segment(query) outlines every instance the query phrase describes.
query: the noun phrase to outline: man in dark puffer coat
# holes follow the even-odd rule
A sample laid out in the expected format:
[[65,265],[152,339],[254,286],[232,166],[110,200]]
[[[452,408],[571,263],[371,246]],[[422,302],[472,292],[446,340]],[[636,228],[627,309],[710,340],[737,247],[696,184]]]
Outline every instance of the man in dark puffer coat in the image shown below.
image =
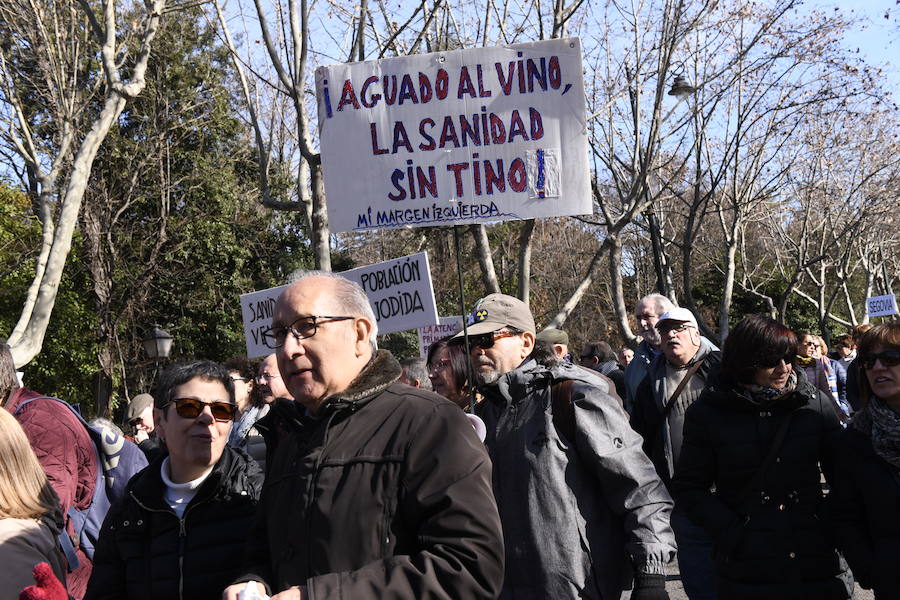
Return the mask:
[[[801,371],[796,371],[796,389],[767,406],[760,406],[739,384],[715,375],[699,399],[687,409],[682,450],[671,489],[677,506],[681,508],[714,539],[719,597],[733,599],[794,600],[798,598],[834,599],[848,598],[849,572],[828,538],[826,525],[821,519],[823,498],[818,460],[827,476],[831,473],[832,460],[828,448],[833,435],[840,427],[832,402],[812,386]],[[742,502],[740,496],[758,470],[780,425],[792,413],[791,420],[777,457],[769,467],[761,487]]]

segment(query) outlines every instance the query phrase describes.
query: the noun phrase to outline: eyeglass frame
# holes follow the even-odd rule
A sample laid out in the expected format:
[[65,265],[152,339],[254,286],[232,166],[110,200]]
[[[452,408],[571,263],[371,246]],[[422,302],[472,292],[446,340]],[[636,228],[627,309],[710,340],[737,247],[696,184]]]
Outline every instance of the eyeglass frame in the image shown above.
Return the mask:
[[[228,422],[233,422],[237,413],[237,405],[230,402],[220,401],[206,402],[197,398],[174,398],[163,406],[162,409],[166,409],[169,405],[174,404],[176,413],[179,417],[187,419],[197,419],[203,412],[206,407],[210,407],[210,413],[214,421],[223,423]],[[182,404],[186,402],[196,403],[202,405],[199,411],[196,415],[192,416],[185,415],[181,413]],[[230,416],[227,418],[217,417],[213,410],[226,405],[230,410]]]
[[692,328],[696,330],[696,326],[689,322],[685,321],[680,324],[681,325],[671,327],[665,326],[661,327],[657,324],[656,328],[660,335],[664,335],[673,332],[677,334]]
[[[291,333],[297,341],[314,337],[317,331],[320,322],[335,322],[355,319],[358,317],[352,316],[334,316],[312,315],[305,315],[299,317],[286,327],[270,327],[264,331],[262,336],[263,342],[267,347],[274,349],[282,347],[287,339],[287,334]],[[307,335],[294,328],[295,324],[304,319],[312,319],[312,333]],[[274,331],[284,329],[282,340],[279,344],[278,339],[281,335],[280,330],[277,335]],[[270,339],[274,341],[269,342]]]
[[765,359],[760,359],[756,361],[756,368],[763,369],[773,369],[779,367],[783,361],[783,363],[788,366],[792,366],[796,363],[797,357],[795,353],[790,352],[781,356],[769,358],[777,358],[777,362],[773,364],[764,362]]
[[[879,360],[884,368],[891,368],[900,365],[900,350],[896,349],[889,349],[878,353],[869,353],[862,357],[858,357],[861,367],[866,370],[870,370],[875,368],[875,363]],[[897,360],[895,363],[893,359],[888,359],[886,355],[893,355]]]
[[[492,348],[495,344],[497,340],[510,337],[514,337],[520,335],[525,332],[510,328],[502,328],[495,331],[472,335],[468,335],[469,348],[473,349],[477,347],[486,350]],[[452,338],[448,343],[454,345],[464,345],[464,337]],[[482,343],[487,341],[487,336],[491,336],[490,341],[486,346]]]

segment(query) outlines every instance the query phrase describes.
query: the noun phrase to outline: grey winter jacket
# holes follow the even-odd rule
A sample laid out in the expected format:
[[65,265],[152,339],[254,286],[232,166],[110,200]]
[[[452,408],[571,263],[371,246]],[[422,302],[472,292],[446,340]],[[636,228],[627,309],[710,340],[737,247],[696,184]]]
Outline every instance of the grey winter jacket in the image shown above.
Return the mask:
[[[517,369],[505,374],[494,384],[481,388],[487,398],[478,408],[488,430],[486,441],[494,467],[492,479],[502,524],[507,558],[501,599],[542,599],[551,598],[618,599],[624,589],[630,589],[633,572],[663,574],[675,551],[675,541],[668,522],[673,502],[641,448],[641,438],[629,427],[627,414],[608,392],[608,383],[591,371],[565,363],[545,367],[530,358]],[[566,379],[574,380],[570,393],[574,406],[575,440],[568,440],[553,425],[551,384]]]
[[[665,483],[669,486],[675,470],[674,457],[676,453],[672,446],[672,436],[668,419],[663,419],[663,410],[675,390],[666,388],[666,357],[660,353],[649,365],[647,374],[638,388],[631,414],[631,425],[644,439],[644,451],[653,462]],[[721,360],[721,354],[709,343],[705,339],[701,339],[701,346],[694,358],[688,364],[692,364],[699,360],[703,362],[694,376],[703,382],[707,381],[711,371],[717,370]]]

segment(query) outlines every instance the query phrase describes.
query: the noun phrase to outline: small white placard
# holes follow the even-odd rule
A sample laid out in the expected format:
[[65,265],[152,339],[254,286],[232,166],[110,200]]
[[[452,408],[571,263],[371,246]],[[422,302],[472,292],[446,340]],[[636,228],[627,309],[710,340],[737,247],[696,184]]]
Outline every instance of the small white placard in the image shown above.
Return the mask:
[[418,338],[421,358],[426,358],[429,346],[438,340],[453,333],[462,326],[462,316],[450,316],[448,317],[441,317],[438,324],[429,325],[418,328]]
[[898,309],[896,300],[896,296],[892,294],[866,298],[867,310],[870,317],[890,316],[898,313]]

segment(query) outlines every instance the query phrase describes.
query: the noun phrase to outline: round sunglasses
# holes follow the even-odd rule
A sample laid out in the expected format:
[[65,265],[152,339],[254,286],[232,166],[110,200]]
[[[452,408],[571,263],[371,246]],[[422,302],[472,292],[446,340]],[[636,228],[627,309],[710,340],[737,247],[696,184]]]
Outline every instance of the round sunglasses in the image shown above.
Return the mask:
[[204,402],[198,399],[192,398],[178,398],[170,401],[175,404],[175,410],[179,417],[190,419],[196,419],[203,411],[206,406],[210,406],[210,411],[214,419],[219,422],[227,422],[233,420],[237,409],[236,405],[226,402],[217,401],[213,402]]

